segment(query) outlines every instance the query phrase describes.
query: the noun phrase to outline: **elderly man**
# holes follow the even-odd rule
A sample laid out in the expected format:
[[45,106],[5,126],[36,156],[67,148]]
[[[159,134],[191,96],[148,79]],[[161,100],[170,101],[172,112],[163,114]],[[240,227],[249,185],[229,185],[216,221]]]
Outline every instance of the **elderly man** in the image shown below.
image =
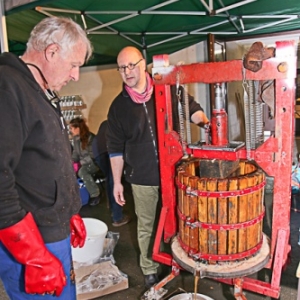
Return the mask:
[[53,299],[53,294],[58,299],[76,300],[76,292],[72,267],[71,245],[83,247],[86,235],[84,224],[78,213],[81,207],[81,201],[75,176],[72,166],[70,143],[55,91],[58,91],[71,80],[75,81],[79,80],[79,69],[91,55],[91,45],[83,29],[70,19],[52,17],[43,20],[32,29],[25,54],[19,58],[10,53],[0,54],[0,109],[2,113],[0,124],[2,131],[0,151],[0,257],[1,264],[0,276],[7,293],[11,299]]

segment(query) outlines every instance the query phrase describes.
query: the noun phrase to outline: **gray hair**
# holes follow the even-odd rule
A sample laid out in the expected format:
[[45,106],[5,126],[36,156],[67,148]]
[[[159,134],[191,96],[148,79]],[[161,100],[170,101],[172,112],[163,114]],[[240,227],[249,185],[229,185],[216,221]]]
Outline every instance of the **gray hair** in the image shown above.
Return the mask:
[[60,17],[47,17],[37,24],[33,29],[30,34],[29,39],[27,43],[27,48],[26,52],[33,50],[39,51],[44,51],[49,45],[53,44],[57,44],[61,47],[63,56],[67,55],[69,50],[70,52],[78,41],[82,41],[86,46],[87,50],[86,57],[86,61],[91,57],[92,53],[92,45],[85,32],[80,26],[72,20],[68,18]]

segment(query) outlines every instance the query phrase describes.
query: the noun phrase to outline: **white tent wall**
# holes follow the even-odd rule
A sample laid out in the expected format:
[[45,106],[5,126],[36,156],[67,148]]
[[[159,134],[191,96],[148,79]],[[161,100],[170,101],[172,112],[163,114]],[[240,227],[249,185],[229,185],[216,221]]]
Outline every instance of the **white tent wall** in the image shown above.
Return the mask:
[[102,121],[106,119],[109,107],[113,99],[120,93],[122,86],[122,80],[117,70],[117,66],[110,66],[106,67],[85,67],[81,69],[79,82],[71,82],[61,90],[60,94],[61,96],[74,95],[81,95],[83,100],[87,107],[88,108],[82,110],[83,116],[87,121],[91,132],[96,133]]
[[[242,115],[243,113],[243,91],[242,82],[232,82],[227,84],[227,93],[228,121],[229,141],[244,141],[245,132],[244,129],[244,123]],[[226,43],[226,48],[227,60],[242,59],[245,52],[244,46],[234,42],[230,43]]]
[[4,4],[4,0],[0,0],[0,19],[1,17],[0,24],[0,51],[1,53],[7,51],[8,51],[8,44],[7,35],[6,22],[4,12],[5,11]]
[[1,20],[0,25],[0,53],[9,51],[7,33],[6,23],[5,14],[4,12],[19,6],[33,2],[38,1],[36,0],[0,0],[0,16]]
[[38,0],[2,0],[0,1],[4,1],[4,7],[5,11],[7,11],[16,7],[26,4],[37,1]]

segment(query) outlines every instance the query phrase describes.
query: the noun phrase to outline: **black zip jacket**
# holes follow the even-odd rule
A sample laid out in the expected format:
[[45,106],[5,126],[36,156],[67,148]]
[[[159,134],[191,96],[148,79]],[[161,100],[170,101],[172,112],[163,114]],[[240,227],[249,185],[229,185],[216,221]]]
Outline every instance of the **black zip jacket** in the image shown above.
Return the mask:
[[31,212],[46,243],[59,241],[67,237],[70,233],[70,218],[80,210],[81,204],[78,187],[72,165],[71,154],[71,148],[66,129],[62,122],[60,114],[47,98],[24,62],[17,57],[10,53],[0,54],[0,109],[1,113],[0,120],[1,135],[0,150],[0,234],[2,229],[13,225],[25,217],[27,212]]
[[[114,100],[111,105],[108,114],[108,126],[106,136],[107,140],[108,154],[114,154],[119,153],[123,154],[125,165],[125,177],[127,181],[133,184],[152,186],[159,186],[160,182],[157,152],[156,119],[154,93],[149,101],[144,104],[137,104],[132,101],[123,85],[123,90]],[[171,86],[172,106],[172,111],[174,127],[175,132],[179,130],[178,125],[178,100],[176,94],[176,86]],[[202,109],[198,103],[194,101],[193,97],[189,96],[189,108],[190,116]],[[180,88],[181,94],[181,103],[184,99],[184,93],[182,88]]]

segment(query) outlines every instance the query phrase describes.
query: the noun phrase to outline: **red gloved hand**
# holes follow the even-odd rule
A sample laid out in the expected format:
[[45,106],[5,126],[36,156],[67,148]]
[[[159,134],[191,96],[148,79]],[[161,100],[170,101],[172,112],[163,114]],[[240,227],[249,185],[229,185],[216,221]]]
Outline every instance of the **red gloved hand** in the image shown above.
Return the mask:
[[45,246],[44,242],[38,229],[31,213],[28,213],[20,222],[10,227],[0,230],[0,240],[19,263],[25,265],[25,289],[26,293],[35,294],[54,293],[57,297],[61,294],[66,283],[66,278],[62,264]]
[[84,223],[82,219],[79,215],[80,214],[73,215],[70,221],[71,233],[71,245],[74,247],[83,247],[86,239],[86,231]]

